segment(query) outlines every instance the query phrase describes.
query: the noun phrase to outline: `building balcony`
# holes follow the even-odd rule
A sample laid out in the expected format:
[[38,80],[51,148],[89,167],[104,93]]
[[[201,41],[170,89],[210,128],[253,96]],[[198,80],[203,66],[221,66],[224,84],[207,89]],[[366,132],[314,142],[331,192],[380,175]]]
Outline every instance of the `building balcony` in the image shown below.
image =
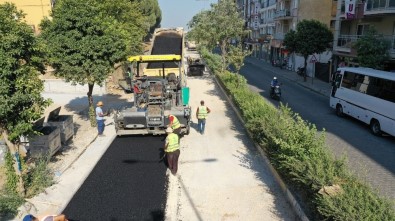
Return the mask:
[[284,10],[280,10],[275,12],[274,16],[274,20],[285,20],[292,19],[292,17],[290,11],[291,10],[285,9]]
[[380,14],[395,13],[395,0],[367,0],[366,2],[366,6],[365,15],[376,14]]
[[261,5],[261,9],[260,7],[259,12],[261,12],[262,14],[262,12],[274,9],[276,9],[276,4],[274,1],[274,4],[268,5],[267,6]]
[[284,40],[285,34],[286,33],[276,33],[273,35],[273,39],[280,40]]
[[[361,18],[365,16],[373,15],[378,16],[376,15],[393,14],[395,13],[395,0],[366,0],[365,3],[361,2],[357,3],[356,6],[355,11],[356,19]],[[345,17],[345,4],[343,1],[341,9],[341,17]]]
[[260,23],[259,26],[260,28],[267,27],[275,27],[275,23],[273,22],[269,22],[271,23]]
[[[340,35],[334,48],[335,51],[349,53],[355,52],[354,51],[352,47],[362,35]],[[388,51],[391,59],[395,59],[395,35],[386,35],[382,37],[389,42],[389,46]]]
[[260,22],[260,24],[273,23],[274,23],[274,19],[272,18],[264,18],[259,20]]

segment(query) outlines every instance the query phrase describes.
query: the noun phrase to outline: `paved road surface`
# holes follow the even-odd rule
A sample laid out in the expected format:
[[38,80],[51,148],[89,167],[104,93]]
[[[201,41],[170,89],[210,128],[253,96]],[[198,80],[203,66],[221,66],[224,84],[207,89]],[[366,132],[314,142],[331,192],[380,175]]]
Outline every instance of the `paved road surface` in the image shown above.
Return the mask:
[[160,150],[163,146],[163,137],[154,137],[134,136],[132,137],[126,137],[116,138],[69,203],[64,211],[71,219],[83,221],[96,220],[106,220],[110,221],[123,220],[163,220],[166,197],[166,168],[163,162],[159,162],[160,156]]
[[[284,84],[282,88],[283,96],[283,102],[288,104],[295,112],[300,114],[304,119],[315,124],[320,131],[325,127],[327,138],[326,137],[327,144],[336,156],[340,157],[345,154],[348,158],[348,162],[351,170],[358,174],[361,179],[365,180],[375,188],[384,196],[395,200],[395,138],[390,136],[378,137],[371,134],[368,125],[362,123],[350,117],[340,118],[335,115],[335,110],[329,107],[329,90],[326,94],[322,95],[311,90],[307,87],[300,86],[302,79],[296,73],[274,67],[267,63],[256,59],[248,58],[246,63],[241,72],[247,79],[252,89],[258,91],[263,96],[278,106],[278,102],[268,98],[269,83],[273,76],[277,76]],[[328,83],[322,84],[319,80],[315,79],[315,86],[327,87]]]

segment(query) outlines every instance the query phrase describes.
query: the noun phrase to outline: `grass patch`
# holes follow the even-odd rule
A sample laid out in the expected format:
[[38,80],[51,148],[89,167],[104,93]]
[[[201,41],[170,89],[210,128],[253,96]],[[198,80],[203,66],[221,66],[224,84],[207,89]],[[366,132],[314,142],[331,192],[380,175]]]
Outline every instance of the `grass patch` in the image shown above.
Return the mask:
[[25,193],[18,192],[18,186],[19,178],[14,169],[15,158],[7,151],[5,159],[5,166],[4,168],[6,177],[6,181],[3,187],[4,187],[0,192],[0,218],[12,216],[16,215],[18,211],[16,210],[25,202],[24,197],[29,198],[34,196],[44,191],[48,187],[54,184],[54,177],[52,171],[47,167],[48,159],[44,157],[33,160],[31,163],[27,164],[22,160],[22,178],[25,190]]
[[42,158],[35,159],[33,163],[30,164],[28,169],[27,170],[27,171],[23,177],[25,185],[26,191],[26,197],[29,198],[34,196],[42,192],[48,187],[54,184],[54,179],[53,172],[47,167],[48,161],[47,157],[40,157]]
[[15,216],[18,212],[18,208],[24,201],[23,197],[14,192],[8,192],[4,190],[3,189],[0,193],[0,220],[1,220],[7,216]]

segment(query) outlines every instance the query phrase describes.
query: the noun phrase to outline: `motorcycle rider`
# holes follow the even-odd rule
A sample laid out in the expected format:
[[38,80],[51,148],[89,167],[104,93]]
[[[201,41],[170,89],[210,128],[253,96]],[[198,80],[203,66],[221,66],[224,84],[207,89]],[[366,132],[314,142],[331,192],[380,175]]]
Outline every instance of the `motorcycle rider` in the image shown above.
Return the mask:
[[277,77],[273,77],[273,80],[271,82],[270,87],[271,85],[271,90],[270,94],[272,95],[274,93],[274,89],[278,84],[279,86],[279,83],[277,79]]

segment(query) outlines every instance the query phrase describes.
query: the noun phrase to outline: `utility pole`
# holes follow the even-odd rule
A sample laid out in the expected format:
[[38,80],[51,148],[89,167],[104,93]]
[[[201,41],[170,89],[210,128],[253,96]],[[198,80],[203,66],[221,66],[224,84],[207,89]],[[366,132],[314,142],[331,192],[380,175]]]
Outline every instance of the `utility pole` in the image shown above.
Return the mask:
[[[337,5],[335,25],[334,36],[333,47],[333,51],[335,51],[337,46],[337,44],[340,34],[340,25],[341,19],[340,21],[341,7],[344,0],[337,0]],[[335,63],[337,66],[337,61]]]

